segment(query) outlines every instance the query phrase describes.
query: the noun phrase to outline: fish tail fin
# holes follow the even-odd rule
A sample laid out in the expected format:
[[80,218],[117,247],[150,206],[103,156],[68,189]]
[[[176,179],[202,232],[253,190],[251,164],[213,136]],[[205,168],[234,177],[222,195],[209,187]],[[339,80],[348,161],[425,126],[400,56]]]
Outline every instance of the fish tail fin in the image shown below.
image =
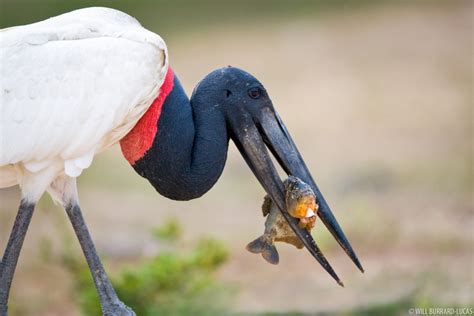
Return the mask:
[[279,255],[277,251],[275,246],[269,242],[268,238],[265,238],[267,237],[263,235],[251,242],[246,246],[246,248],[249,252],[256,253],[261,253],[262,257],[268,262],[275,265],[279,263]]
[[256,253],[261,253],[263,252],[265,248],[267,243],[268,243],[264,235],[263,235],[251,242],[246,246],[246,248],[249,252]]
[[265,248],[262,253],[262,257],[268,262],[275,265],[279,263],[279,255],[275,246],[271,244],[267,244]]

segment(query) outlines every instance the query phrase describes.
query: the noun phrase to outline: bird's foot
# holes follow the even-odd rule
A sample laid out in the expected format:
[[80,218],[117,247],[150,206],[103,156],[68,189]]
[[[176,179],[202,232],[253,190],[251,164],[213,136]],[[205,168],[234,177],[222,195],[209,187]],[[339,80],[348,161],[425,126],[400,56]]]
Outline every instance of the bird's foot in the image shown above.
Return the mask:
[[[129,307],[124,304],[123,302],[119,301],[118,303],[110,304],[109,306],[105,307],[104,306],[103,315],[106,316],[136,316],[135,312]],[[2,315],[0,315],[0,316],[4,316]]]

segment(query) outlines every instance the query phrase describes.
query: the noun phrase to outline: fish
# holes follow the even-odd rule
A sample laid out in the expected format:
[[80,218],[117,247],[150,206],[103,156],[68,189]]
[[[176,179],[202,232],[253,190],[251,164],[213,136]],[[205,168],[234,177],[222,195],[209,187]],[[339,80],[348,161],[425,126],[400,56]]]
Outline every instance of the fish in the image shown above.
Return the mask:
[[[293,245],[299,250],[304,246],[302,242],[293,231],[277,206],[267,194],[262,205],[262,211],[264,218],[266,216],[264,233],[259,237],[247,245],[246,248],[249,252],[259,254],[268,262],[275,265],[279,263],[279,255],[274,243],[277,242],[284,242]],[[316,196],[310,186],[297,177],[290,176],[283,182],[285,193],[285,201],[286,211],[293,217],[299,219],[299,224],[300,228],[310,231],[315,225],[318,208],[317,200]]]

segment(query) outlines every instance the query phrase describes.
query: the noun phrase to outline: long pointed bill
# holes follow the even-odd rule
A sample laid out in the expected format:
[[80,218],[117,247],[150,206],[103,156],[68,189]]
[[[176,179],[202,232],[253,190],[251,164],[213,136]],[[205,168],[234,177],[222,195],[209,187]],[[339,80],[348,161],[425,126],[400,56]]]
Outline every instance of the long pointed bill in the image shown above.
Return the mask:
[[269,107],[259,115],[257,124],[259,130],[263,137],[264,141],[286,173],[296,176],[311,186],[317,197],[319,206],[318,215],[330,232],[361,272],[365,272],[358,258],[337,221],[312,177],[296,146],[282,121],[276,112],[273,112]]
[[237,121],[230,122],[232,127],[232,138],[241,153],[258,180],[272,199],[277,205],[290,226],[301,240],[306,248],[328,273],[336,280],[339,285],[343,286],[343,284],[316,244],[310,233],[305,229],[300,228],[295,218],[291,217],[285,208],[283,184],[270,158],[268,151],[262,138],[252,118],[249,115],[245,120],[237,122]]

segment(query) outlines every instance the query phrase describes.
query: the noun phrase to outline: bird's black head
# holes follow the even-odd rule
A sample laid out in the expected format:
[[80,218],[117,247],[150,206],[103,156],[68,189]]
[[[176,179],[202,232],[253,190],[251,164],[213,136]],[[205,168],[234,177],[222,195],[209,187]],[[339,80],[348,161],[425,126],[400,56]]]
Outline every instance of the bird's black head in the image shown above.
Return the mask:
[[[196,88],[193,98],[202,101],[198,103],[218,108],[224,115],[230,137],[234,142],[249,166],[265,190],[279,207],[290,225],[309,251],[332,276],[341,284],[339,279],[316,245],[308,230],[299,228],[297,221],[285,211],[284,190],[282,182],[271,160],[268,150],[272,153],[284,171],[289,175],[296,176],[311,186],[316,195],[319,202],[319,208],[318,215],[335,238],[362,272],[363,268],[312,177],[304,161],[290,135],[275,109],[265,88],[257,79],[245,71],[232,67],[226,67],[214,71],[204,78]],[[205,100],[212,96],[212,100]]]
[[271,107],[271,101],[262,84],[254,77],[248,73],[240,69],[229,66],[214,71],[207,75],[196,87],[193,94],[193,99],[198,98],[200,101],[207,98],[213,98],[208,102],[197,102],[200,104],[204,104],[218,107],[227,116],[234,116],[241,111],[255,113],[265,107]]

